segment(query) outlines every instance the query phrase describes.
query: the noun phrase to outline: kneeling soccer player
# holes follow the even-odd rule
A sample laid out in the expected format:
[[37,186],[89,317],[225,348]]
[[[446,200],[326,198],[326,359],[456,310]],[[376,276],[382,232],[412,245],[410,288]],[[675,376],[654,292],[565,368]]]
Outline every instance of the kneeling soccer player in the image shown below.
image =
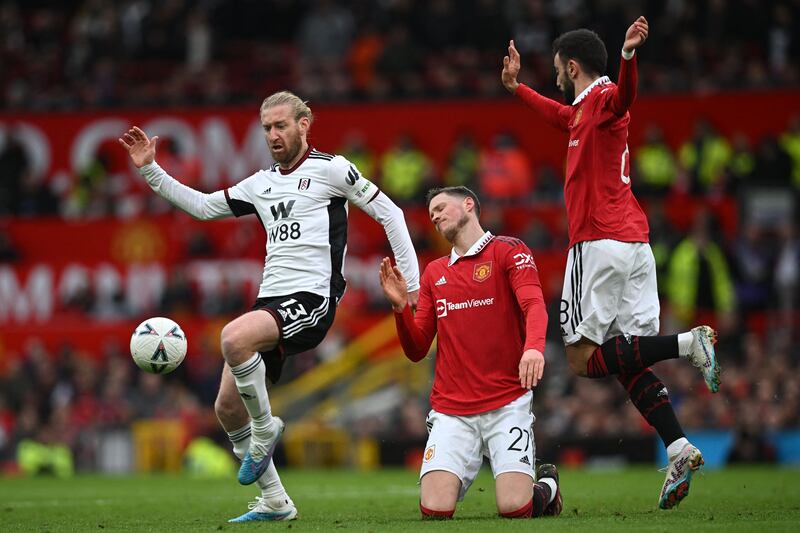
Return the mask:
[[393,306],[399,338],[406,356],[415,362],[425,357],[435,335],[439,337],[431,399],[432,409],[427,418],[429,436],[422,465],[420,507],[423,518],[450,518],[480,470],[484,455],[488,457],[496,480],[496,501],[499,515],[510,518],[526,518],[561,514],[562,503],[556,466],[543,463],[535,473],[535,448],[532,426],[535,419],[530,406],[533,388],[542,377],[545,363],[543,355],[547,317],[536,265],[528,247],[518,239],[494,235],[482,229],[479,222],[480,206],[477,196],[464,186],[429,190],[428,211],[437,231],[453,245],[451,253],[430,263],[421,276],[419,300],[415,316],[408,307],[407,284],[400,271],[384,258],[379,273],[384,293]]

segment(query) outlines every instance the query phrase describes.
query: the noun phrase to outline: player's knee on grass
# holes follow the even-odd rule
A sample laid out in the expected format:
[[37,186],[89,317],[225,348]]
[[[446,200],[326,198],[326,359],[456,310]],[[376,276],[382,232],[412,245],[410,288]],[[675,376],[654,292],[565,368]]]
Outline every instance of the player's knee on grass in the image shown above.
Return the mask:
[[426,507],[420,501],[420,508],[421,516],[423,520],[445,520],[450,519],[453,517],[455,510],[454,508],[445,511],[441,511],[430,509]]
[[427,494],[423,492],[420,498],[420,507],[427,510],[437,512],[452,512],[455,508],[457,499],[457,495],[447,494],[449,493],[432,493],[432,491]]
[[421,480],[420,501],[420,509],[424,518],[445,518],[453,515],[461,486],[461,481],[457,476],[449,472],[443,471],[432,471],[424,475]]
[[533,480],[529,475],[519,472],[508,472],[499,474],[496,480],[496,502],[498,513],[502,516],[512,518],[520,518],[525,516],[525,509],[527,509],[527,516],[530,516],[530,510],[533,493]]

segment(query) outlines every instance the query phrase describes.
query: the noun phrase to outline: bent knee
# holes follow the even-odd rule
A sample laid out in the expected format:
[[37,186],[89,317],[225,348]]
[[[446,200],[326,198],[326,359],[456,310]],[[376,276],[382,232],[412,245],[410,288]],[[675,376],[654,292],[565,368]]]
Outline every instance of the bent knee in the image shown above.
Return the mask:
[[442,494],[422,494],[420,498],[420,505],[426,509],[438,513],[445,513],[454,511],[456,504],[456,498]]
[[588,361],[591,354],[585,354],[581,352],[574,352],[570,353],[568,350],[567,355],[567,361],[571,371],[575,375],[583,377],[588,376],[587,367]]
[[245,353],[249,354],[254,352],[248,347],[244,336],[236,325],[229,323],[223,329],[220,335],[221,348],[223,356],[227,358],[231,355],[237,354],[236,355]]
[[509,516],[530,505],[532,497],[527,497],[526,495],[518,494],[510,494],[498,499],[497,504],[497,508],[498,514],[505,516]]

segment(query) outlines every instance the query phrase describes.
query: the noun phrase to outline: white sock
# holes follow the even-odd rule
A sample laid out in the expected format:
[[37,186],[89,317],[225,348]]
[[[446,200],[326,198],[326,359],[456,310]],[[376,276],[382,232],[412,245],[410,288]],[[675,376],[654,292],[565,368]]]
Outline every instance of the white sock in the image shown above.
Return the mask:
[[249,422],[248,424],[234,431],[226,432],[233,446],[234,455],[241,461],[244,457],[249,448],[251,432],[251,427]]
[[547,485],[550,489],[550,496],[548,504],[552,503],[556,496],[557,490],[557,486],[556,482],[554,478],[541,478],[537,482]]
[[[264,498],[273,501],[277,500],[275,503],[283,504],[289,498],[287,494],[275,467],[274,462],[270,461],[268,468],[256,482],[260,489]],[[249,448],[251,437],[251,427],[249,423],[247,425],[234,431],[227,432],[230,439],[233,445],[233,452],[241,462]]]
[[685,445],[689,444],[689,440],[685,437],[681,437],[668,445],[666,450],[669,459],[671,460],[682,450]]
[[251,435],[262,441],[271,439],[274,435],[275,427],[271,413],[266,384],[266,368],[259,353],[255,353],[251,358],[241,364],[231,368],[237,387],[243,402],[251,418]]
[[283,485],[273,461],[271,460],[267,470],[257,481],[258,484],[261,489],[263,497],[273,504],[285,504],[289,497]]
[[694,336],[692,332],[684,332],[677,335],[678,340],[678,344],[679,354],[680,357],[686,357],[691,353]]

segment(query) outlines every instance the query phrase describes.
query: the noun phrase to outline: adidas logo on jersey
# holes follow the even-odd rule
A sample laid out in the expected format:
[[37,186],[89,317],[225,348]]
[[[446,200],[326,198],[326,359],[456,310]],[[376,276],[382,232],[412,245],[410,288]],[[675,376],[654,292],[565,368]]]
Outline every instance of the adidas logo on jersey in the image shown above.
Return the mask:
[[435,286],[438,286],[446,284],[446,280],[444,275],[440,279],[435,282]]
[[530,460],[529,460],[527,455],[520,458],[519,462],[526,465],[530,466]]
[[267,194],[270,194],[271,192],[271,187],[270,187],[266,189],[261,193],[265,195]]

